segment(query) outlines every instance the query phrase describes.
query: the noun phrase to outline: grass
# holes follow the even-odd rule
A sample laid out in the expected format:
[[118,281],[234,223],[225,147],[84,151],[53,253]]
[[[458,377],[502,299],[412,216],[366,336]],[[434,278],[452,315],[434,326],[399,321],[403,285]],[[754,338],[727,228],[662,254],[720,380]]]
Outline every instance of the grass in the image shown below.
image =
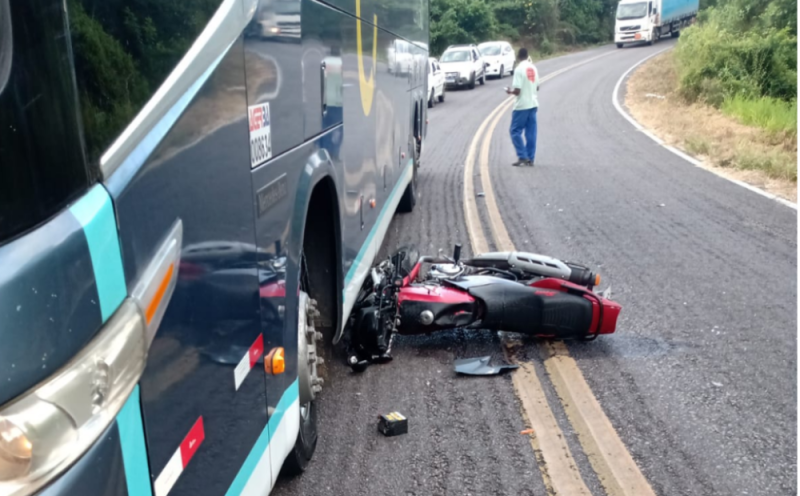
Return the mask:
[[738,164],[739,169],[765,172],[769,177],[778,178],[783,178],[796,183],[797,179],[797,170],[796,163],[787,162],[779,151],[763,152],[765,151],[755,152],[746,146],[741,146],[737,152]]
[[691,136],[686,138],[685,142],[687,150],[694,154],[699,155],[707,155],[711,150],[711,146],[707,140],[701,137],[695,136]]
[[[733,98],[725,101],[720,109],[701,103],[688,103],[678,92],[678,76],[672,50],[650,60],[637,69],[628,81],[625,102],[634,118],[668,143],[684,150],[700,159],[706,167],[713,168],[723,175],[752,184],[789,200],[797,201],[797,144],[796,103],[788,104],[776,100]],[[653,93],[665,98],[652,98]]]
[[796,100],[790,103],[767,97],[756,99],[752,99],[741,96],[736,96],[724,100],[721,108],[724,113],[735,118],[743,124],[763,128],[774,136],[783,136],[794,137],[796,142],[797,130],[797,113],[798,109]]

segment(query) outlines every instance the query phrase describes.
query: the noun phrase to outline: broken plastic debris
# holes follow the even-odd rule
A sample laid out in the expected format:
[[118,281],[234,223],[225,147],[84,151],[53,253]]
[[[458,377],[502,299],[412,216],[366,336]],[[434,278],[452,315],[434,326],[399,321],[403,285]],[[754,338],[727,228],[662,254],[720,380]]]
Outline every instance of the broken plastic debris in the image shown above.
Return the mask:
[[487,356],[483,357],[469,358],[455,360],[454,364],[456,373],[467,375],[495,375],[500,374],[509,370],[517,369],[519,365],[489,365],[489,362],[492,356]]
[[529,429],[525,429],[521,431],[520,432],[521,435],[529,435],[534,433],[534,429],[530,428]]

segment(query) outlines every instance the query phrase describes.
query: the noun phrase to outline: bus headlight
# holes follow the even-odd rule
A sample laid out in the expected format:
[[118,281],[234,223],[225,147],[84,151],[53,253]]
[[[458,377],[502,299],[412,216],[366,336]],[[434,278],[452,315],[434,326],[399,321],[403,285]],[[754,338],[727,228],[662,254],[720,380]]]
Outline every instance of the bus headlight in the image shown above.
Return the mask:
[[32,494],[63,472],[94,443],[114,420],[141,376],[146,360],[147,341],[143,316],[135,303],[128,298],[95,337],[75,358],[46,380],[9,404],[0,407],[0,496],[26,496]]
[[9,480],[23,475],[29,471],[31,463],[32,453],[32,444],[19,427],[8,419],[0,418],[0,480]]

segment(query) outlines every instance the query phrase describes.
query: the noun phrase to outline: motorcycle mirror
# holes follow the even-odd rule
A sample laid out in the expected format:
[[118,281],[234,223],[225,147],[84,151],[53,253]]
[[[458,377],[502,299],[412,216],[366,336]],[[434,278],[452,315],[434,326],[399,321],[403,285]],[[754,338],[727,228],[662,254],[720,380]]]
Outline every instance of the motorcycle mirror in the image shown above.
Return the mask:
[[391,257],[392,262],[397,267],[398,273],[402,278],[408,275],[419,259],[419,252],[414,246],[405,246],[398,249]]
[[455,244],[453,256],[453,260],[455,264],[458,264],[460,258],[461,252],[461,244],[457,243],[458,244]]

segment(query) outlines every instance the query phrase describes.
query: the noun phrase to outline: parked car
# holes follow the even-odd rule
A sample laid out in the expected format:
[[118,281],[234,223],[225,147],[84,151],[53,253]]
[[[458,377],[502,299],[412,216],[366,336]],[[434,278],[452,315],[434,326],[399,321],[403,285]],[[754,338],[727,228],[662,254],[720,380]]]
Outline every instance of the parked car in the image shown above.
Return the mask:
[[515,57],[514,51],[510,43],[502,41],[484,42],[478,46],[479,51],[487,65],[486,72],[486,76],[495,76],[502,79],[507,74],[512,74],[514,69]]
[[476,81],[482,85],[485,84],[486,74],[486,64],[481,55],[476,45],[454,45],[447,48],[440,58],[440,63],[441,67],[445,73],[445,83],[447,87],[455,87],[466,86],[472,90],[475,86]]
[[445,82],[444,74],[437,59],[435,58],[429,58],[428,69],[428,107],[431,108],[435,106],[437,99],[441,104],[445,99]]

